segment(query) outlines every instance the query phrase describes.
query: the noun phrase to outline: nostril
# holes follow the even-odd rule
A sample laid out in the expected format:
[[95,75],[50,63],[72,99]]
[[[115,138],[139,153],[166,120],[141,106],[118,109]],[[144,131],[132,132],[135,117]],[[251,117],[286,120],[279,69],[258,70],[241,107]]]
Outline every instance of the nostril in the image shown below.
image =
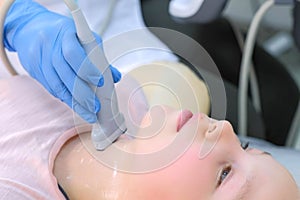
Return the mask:
[[221,132],[218,126],[219,125],[218,122],[210,122],[207,129],[205,133],[205,137],[203,142],[200,148],[199,154],[199,158],[200,160],[203,159],[211,153],[217,144],[219,140],[221,133]]
[[213,124],[210,124],[208,129],[208,133],[211,133],[216,130],[217,126],[214,122]]
[[208,142],[209,140],[209,143],[213,143],[213,144],[217,142],[219,139],[222,133],[222,128],[220,123],[218,122],[216,123],[210,123],[207,130],[206,129],[205,138]]

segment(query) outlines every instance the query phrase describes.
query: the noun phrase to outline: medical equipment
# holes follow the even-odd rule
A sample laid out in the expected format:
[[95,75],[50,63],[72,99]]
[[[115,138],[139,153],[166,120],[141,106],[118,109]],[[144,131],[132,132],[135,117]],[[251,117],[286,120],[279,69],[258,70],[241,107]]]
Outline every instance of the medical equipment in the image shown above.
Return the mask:
[[294,0],[268,0],[264,2],[264,3],[258,10],[255,15],[251,23],[247,36],[244,49],[245,49],[242,59],[241,67],[240,70],[239,89],[238,96],[239,94],[238,101],[238,117],[239,121],[238,126],[238,131],[240,135],[245,136],[247,135],[247,96],[248,92],[249,68],[249,64],[252,57],[254,47],[254,43],[258,27],[264,15],[268,10],[270,8],[274,5],[277,4],[292,4]]
[[[227,0],[217,1],[195,0],[184,1],[180,0],[172,0],[169,5],[169,13],[177,20],[179,19],[187,22],[208,23],[212,21],[217,19],[226,5]],[[252,62],[247,57],[246,63],[244,63],[247,67],[248,71],[246,77],[244,74],[246,73],[241,74],[240,82],[244,83],[239,88],[239,93],[240,95],[239,100],[242,101],[239,105],[238,112],[239,110],[239,115],[243,115],[242,117],[238,116],[238,126],[244,128],[239,128],[239,134],[243,135],[247,135],[246,125],[247,117],[246,119],[247,112],[246,108],[247,102],[244,91],[241,90],[246,86],[248,90],[248,73],[249,75],[250,87],[253,99],[253,103],[257,111],[261,111],[261,105],[258,84],[256,75],[253,67],[250,63]],[[243,38],[239,37],[238,40],[240,47],[245,50],[243,57],[247,56],[248,52],[252,51],[251,49],[248,51],[248,47],[244,47]],[[253,39],[246,45],[252,45]],[[195,9],[190,9],[193,7]],[[238,33],[237,36],[240,36]]]
[[[299,19],[297,19],[299,8],[299,0],[266,0],[258,10],[255,15],[250,26],[245,43],[246,44],[241,46],[243,50],[242,60],[240,70],[238,92],[238,131],[239,135],[246,136],[247,134],[247,117],[248,113],[247,109],[248,93],[248,81],[250,81],[250,86],[253,104],[256,110],[259,112],[261,111],[261,105],[258,85],[253,67],[251,67],[251,63],[254,47],[255,39],[259,24],[261,21],[265,13],[274,5],[283,5],[295,3],[294,14],[294,34],[295,40],[299,42],[299,37],[297,31],[299,32],[298,23]],[[189,22],[206,23],[211,21],[210,19],[214,19],[219,16],[227,1],[223,2],[224,1],[213,2],[209,8],[205,0],[190,0],[186,1],[180,0],[172,0],[169,5],[169,13],[178,20],[179,17],[181,21]],[[300,114],[300,108],[298,108],[293,120],[293,123],[289,131],[289,136],[286,143],[289,146],[295,146],[294,143],[297,136],[296,134],[298,121]],[[212,13],[207,14],[203,8],[206,6]],[[190,9],[193,7],[198,9]],[[178,13],[180,9],[182,13]]]
[[117,99],[111,74],[109,68],[109,64],[105,57],[104,52],[100,48],[95,39],[81,11],[76,4],[71,1],[65,0],[65,2],[71,11],[72,15],[74,19],[77,30],[77,34],[88,55],[89,59],[97,66],[98,66],[103,74],[105,82],[104,86],[100,88],[97,88],[96,93],[102,103],[102,110],[98,114],[98,119],[99,123],[93,124],[92,139],[97,150],[103,150],[109,146],[113,142],[122,134],[126,132],[125,120],[123,116],[119,111]]
[[170,4],[169,5],[169,13],[177,20],[183,20],[192,22],[205,23],[212,21],[218,17],[219,17],[227,2],[227,0],[171,0]]
[[[245,136],[247,135],[247,101],[248,87],[249,65],[250,61],[253,53],[254,43],[258,27],[261,20],[265,13],[274,5],[280,5],[291,4],[296,3],[295,10],[299,7],[299,1],[289,0],[267,0],[262,5],[256,13],[251,23],[248,34],[246,40],[245,52],[242,58],[241,70],[240,73],[239,85],[238,112],[239,110],[238,118],[239,116],[238,130],[240,135]],[[295,140],[296,141],[298,140],[297,135],[297,128],[298,121],[300,114],[300,108],[298,104],[298,108],[295,114],[294,119],[291,126],[286,143],[287,146],[296,146]],[[295,23],[294,30],[295,32],[297,29],[297,24]],[[294,22],[299,21],[295,17]],[[296,11],[295,12],[295,16],[297,16]],[[297,42],[297,37],[295,37]]]
[[[97,113],[98,122],[93,125],[93,129],[91,135],[92,140],[94,145],[97,150],[103,150],[111,144],[122,134],[126,132],[125,120],[123,116],[119,111],[118,104],[112,77],[110,70],[108,61],[106,60],[105,55],[102,49],[100,48],[81,11],[78,7],[76,3],[71,0],[65,0],[65,4],[67,5],[71,12],[74,20],[77,31],[77,35],[89,58],[95,66],[99,68],[103,75],[105,81],[104,86],[100,88],[96,88],[96,96],[100,99],[102,106],[101,112]],[[1,54],[4,62],[12,74],[16,74],[15,70],[11,66],[3,47],[3,43],[1,43]],[[11,0],[7,0],[4,4],[2,8],[1,25],[3,31],[3,23],[7,12],[11,4],[15,1]],[[3,35],[0,36],[3,42]],[[75,93],[76,91],[76,82],[75,84]]]

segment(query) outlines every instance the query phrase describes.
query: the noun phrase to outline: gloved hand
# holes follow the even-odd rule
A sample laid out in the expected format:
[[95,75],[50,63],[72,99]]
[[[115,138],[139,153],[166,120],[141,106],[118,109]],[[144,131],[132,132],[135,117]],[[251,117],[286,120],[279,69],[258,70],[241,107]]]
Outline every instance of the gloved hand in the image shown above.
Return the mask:
[[[102,75],[98,68],[91,63],[77,38],[75,26],[73,22],[70,18],[51,12],[37,3],[30,0],[16,0],[9,10],[4,26],[4,45],[10,51],[16,51],[23,66],[31,76],[40,82],[50,93],[64,102],[88,122],[93,123],[97,120],[96,113],[100,111],[101,104],[93,91],[88,84],[101,87],[104,83]],[[115,68],[110,66],[114,82],[118,82],[121,77],[121,73]],[[96,35],[97,41],[101,42],[101,38]],[[76,90],[81,90],[74,92],[74,86],[76,80]]]

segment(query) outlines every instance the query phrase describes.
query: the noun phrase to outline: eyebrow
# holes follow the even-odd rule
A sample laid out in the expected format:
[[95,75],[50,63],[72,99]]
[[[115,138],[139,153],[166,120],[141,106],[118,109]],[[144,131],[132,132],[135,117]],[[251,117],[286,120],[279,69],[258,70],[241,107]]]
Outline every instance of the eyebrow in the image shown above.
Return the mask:
[[[233,200],[245,200],[246,195],[249,193],[251,187],[251,183],[250,178],[247,178],[243,185],[242,185],[240,189],[236,195],[235,195]],[[266,151],[264,151],[260,154],[272,156],[272,154]]]
[[267,155],[272,156],[272,154],[268,152],[265,151],[261,153]]

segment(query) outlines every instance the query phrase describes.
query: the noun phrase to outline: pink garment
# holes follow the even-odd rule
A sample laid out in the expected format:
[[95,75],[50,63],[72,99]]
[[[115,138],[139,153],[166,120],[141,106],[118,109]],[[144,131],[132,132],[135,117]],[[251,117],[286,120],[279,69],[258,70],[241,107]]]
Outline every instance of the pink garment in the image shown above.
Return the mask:
[[18,76],[8,79],[0,80],[0,174],[0,199],[10,200],[37,199],[65,199],[58,188],[56,179],[52,171],[55,157],[62,146],[67,140],[76,134],[74,127],[73,113],[66,105],[53,97],[36,82],[31,78],[24,76]]
[[[74,114],[70,108],[59,100],[51,96],[41,85],[31,78],[27,76],[16,76],[11,78],[0,80],[0,199],[10,200],[39,199],[48,200],[65,199],[58,188],[56,179],[53,173],[53,169],[54,161],[59,151],[65,142],[78,133],[91,130],[91,126],[85,123],[77,117],[74,123]],[[125,76],[122,80],[124,84],[117,88],[120,106],[126,109],[120,111],[124,113],[125,119],[131,119],[137,124],[147,111],[148,107],[144,96],[141,92],[136,95],[132,95],[131,92],[136,90],[137,82]],[[127,128],[132,130],[136,128],[127,123]]]

